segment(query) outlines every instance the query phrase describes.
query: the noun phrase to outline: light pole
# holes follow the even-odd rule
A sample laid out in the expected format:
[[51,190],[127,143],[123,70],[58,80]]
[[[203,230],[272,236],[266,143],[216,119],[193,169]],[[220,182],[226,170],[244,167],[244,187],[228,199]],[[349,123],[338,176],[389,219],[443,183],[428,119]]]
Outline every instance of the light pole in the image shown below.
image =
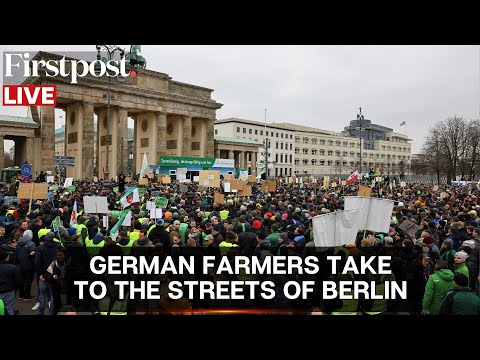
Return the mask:
[[[109,155],[110,133],[110,118],[111,96],[111,76],[108,76],[108,84],[107,107],[107,132],[105,144],[106,144],[106,157],[105,174],[108,181],[109,177]],[[123,59],[124,55],[124,50],[116,45],[96,45],[97,53],[97,60],[101,60],[100,50],[101,52],[102,48],[108,55],[107,62],[113,59],[115,52],[120,51],[120,59]],[[98,69],[97,65],[100,65],[96,63],[95,69]],[[123,143],[123,137],[122,139],[122,145]],[[123,167],[123,161],[121,166]]]
[[362,174],[362,121],[364,118],[364,117],[361,112],[362,109],[360,105],[359,110],[359,114],[357,114],[357,120],[359,120],[359,131],[360,149],[360,164],[359,171],[361,176]]
[[121,141],[121,158],[120,162],[121,160],[120,167],[120,173],[123,174],[123,166],[124,158],[123,160],[124,152],[124,148],[123,139],[124,139],[122,136]]

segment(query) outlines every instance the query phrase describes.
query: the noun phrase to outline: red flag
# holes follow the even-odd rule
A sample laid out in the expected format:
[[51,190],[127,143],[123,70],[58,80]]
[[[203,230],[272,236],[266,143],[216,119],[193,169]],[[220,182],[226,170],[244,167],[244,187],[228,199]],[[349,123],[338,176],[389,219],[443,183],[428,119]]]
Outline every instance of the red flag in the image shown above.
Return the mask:
[[348,178],[347,180],[349,184],[353,183],[353,182],[358,180],[358,176],[359,174],[357,170],[351,174]]
[[102,176],[105,181],[106,179],[106,174],[104,168],[102,168],[103,175]]

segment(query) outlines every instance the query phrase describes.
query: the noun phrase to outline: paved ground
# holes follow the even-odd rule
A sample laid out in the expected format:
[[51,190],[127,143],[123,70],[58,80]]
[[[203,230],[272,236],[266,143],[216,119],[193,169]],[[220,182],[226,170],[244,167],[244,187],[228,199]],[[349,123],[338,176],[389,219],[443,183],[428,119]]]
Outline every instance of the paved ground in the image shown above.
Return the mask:
[[15,304],[14,308],[17,312],[18,310],[18,315],[35,315],[39,312],[31,310],[34,305],[35,305],[37,301],[36,297],[37,293],[37,287],[35,281],[34,281],[32,285],[31,292],[31,296],[35,297],[30,300],[20,300],[18,297],[18,291],[17,293],[17,297],[15,301]]

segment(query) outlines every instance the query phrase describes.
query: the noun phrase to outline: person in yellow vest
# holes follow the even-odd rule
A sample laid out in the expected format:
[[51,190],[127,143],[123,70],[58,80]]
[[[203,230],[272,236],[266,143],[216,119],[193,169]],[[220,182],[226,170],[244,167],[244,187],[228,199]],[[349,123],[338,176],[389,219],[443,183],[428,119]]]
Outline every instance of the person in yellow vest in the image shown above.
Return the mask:
[[226,232],[226,239],[219,243],[220,256],[226,256],[228,252],[232,247],[237,247],[238,249],[238,235],[231,231]]
[[[358,315],[359,299],[352,299],[339,299],[336,301],[340,306],[331,313],[331,315]],[[337,288],[339,285],[340,281],[355,281],[353,273],[349,273],[345,274],[341,274],[336,277]],[[353,290],[345,293],[348,296],[353,296]]]
[[85,241],[88,237],[88,230],[85,224],[86,218],[83,216],[79,216],[77,219],[77,234],[79,234],[78,241],[82,246],[85,245]]
[[220,211],[220,218],[222,222],[226,220],[227,219],[229,215],[229,211],[225,209],[224,209]]
[[101,249],[105,244],[105,235],[102,233],[97,233],[92,240],[88,239],[85,244],[86,244],[87,250],[90,256],[94,256],[98,255]]
[[142,228],[141,222],[135,221],[134,226],[134,230],[129,234],[130,240],[131,240],[135,241],[139,239],[139,233]]
[[135,240],[130,239],[126,230],[121,230],[123,231],[120,231],[116,240],[117,244],[122,248],[124,256],[125,255],[130,255],[131,249],[133,244]]
[[120,298],[120,287],[117,285],[115,285],[115,281],[120,281],[122,276],[112,275],[107,277],[106,285],[107,289],[107,294],[98,302],[97,311],[94,313],[97,315],[129,315],[128,306],[129,294],[127,290],[124,296],[122,301]]

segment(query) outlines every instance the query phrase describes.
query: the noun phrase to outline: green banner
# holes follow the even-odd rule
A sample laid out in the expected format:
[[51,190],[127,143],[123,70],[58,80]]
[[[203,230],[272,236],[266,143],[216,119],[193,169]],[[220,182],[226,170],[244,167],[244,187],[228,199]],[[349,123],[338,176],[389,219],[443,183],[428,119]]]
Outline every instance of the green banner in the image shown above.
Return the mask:
[[52,223],[54,231],[57,232],[58,232],[58,229],[61,225],[60,217],[58,216],[57,216]]
[[162,208],[166,208],[168,203],[168,199],[166,198],[161,197],[156,199],[155,205],[160,207]]
[[113,191],[114,193],[118,193],[119,189],[119,187],[113,187]]
[[210,168],[214,165],[216,159],[212,158],[206,158],[186,157],[164,156],[160,156],[160,166],[169,167],[177,167],[196,166],[200,166]]
[[72,192],[74,192],[76,190],[76,186],[74,185],[69,186],[67,187],[67,191]]
[[[130,211],[130,209],[128,209],[120,212],[119,220],[111,230],[110,229],[110,234],[114,234],[118,233],[118,230],[120,226],[121,226],[125,219],[125,218]],[[116,236],[115,237],[116,239]]]

